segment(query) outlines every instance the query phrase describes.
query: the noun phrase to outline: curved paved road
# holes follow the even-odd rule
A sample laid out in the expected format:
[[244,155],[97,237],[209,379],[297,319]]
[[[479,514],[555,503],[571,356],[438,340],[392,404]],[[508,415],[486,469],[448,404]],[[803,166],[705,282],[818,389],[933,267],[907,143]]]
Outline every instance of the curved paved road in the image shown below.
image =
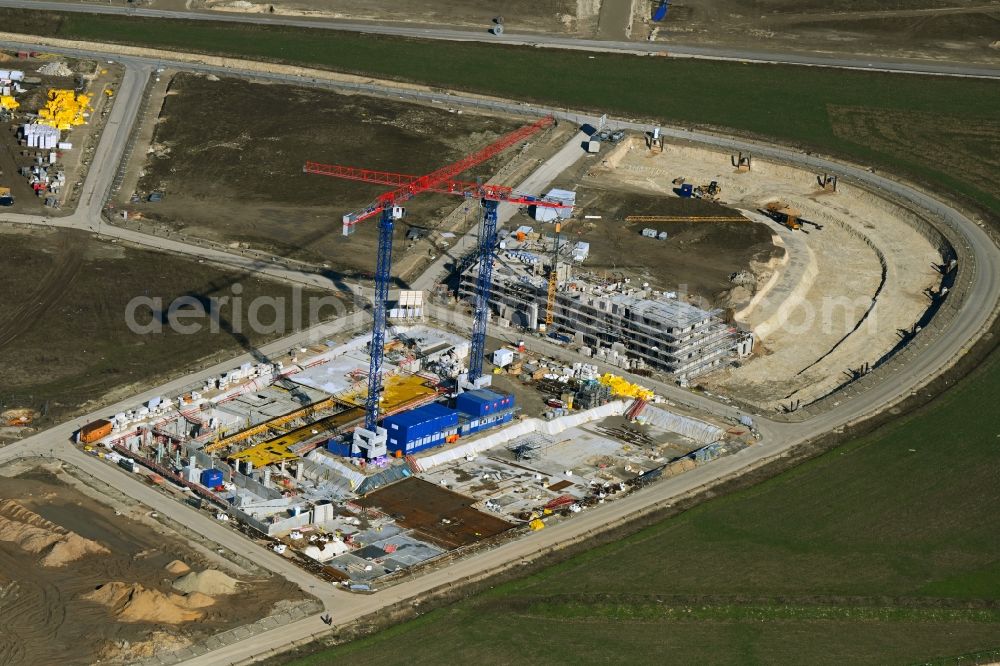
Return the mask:
[[[949,206],[911,188],[853,166],[783,149],[678,129],[666,129],[667,135],[800,163],[819,172],[835,173],[883,189],[929,209],[942,223],[950,225],[964,239],[963,256],[974,256],[976,267],[965,303],[944,334],[929,342],[913,362],[882,383],[858,396],[847,396],[832,410],[800,423],[779,423],[758,419],[764,442],[678,477],[666,479],[635,495],[588,511],[568,521],[369,596],[352,596],[306,578],[273,554],[263,553],[236,533],[208,519],[193,523],[209,537],[235,551],[251,553],[264,565],[315,592],[339,625],[468,575],[476,575],[522,559],[542,548],[581,538],[600,526],[662,503],[763,462],[808,439],[863,416],[908,393],[961,352],[989,318],[1000,296],[1000,253],[983,230]],[[85,185],[80,207],[71,217],[47,219],[0,213],[0,219],[97,230],[100,207],[126,143],[145,79],[155,65],[239,75],[240,69],[129,57],[120,59],[128,69],[108,122],[112,132],[105,132],[99,143],[93,167]],[[68,437],[82,423],[155,396],[179,390],[183,385],[220,372],[245,360],[235,359],[47,431],[0,450],[0,462],[31,452],[53,454],[115,485],[177,520],[195,521],[192,508],[162,498],[140,484],[122,481],[124,472],[97,462],[67,444]],[[317,618],[309,618],[192,659],[194,664],[228,664],[281,648],[326,629]],[[105,226],[102,233],[166,250],[178,251],[230,266],[253,268],[257,262],[223,252]],[[671,398],[724,417],[733,416],[732,408],[666,385],[661,389]],[[549,113],[574,122],[595,122],[588,116],[511,104],[499,106],[516,113]],[[269,275],[293,281],[324,279],[308,273],[269,266],[257,268]],[[282,350],[317,333],[305,331],[263,348],[264,354]],[[346,330],[365,323],[364,313],[320,327],[329,330]],[[407,92],[412,95],[473,103],[473,99],[455,95]],[[95,47],[93,51],[76,50],[73,54],[96,58],[107,57]],[[467,325],[467,318],[448,312],[447,317],[459,326]],[[303,82],[299,77],[271,75],[275,79]],[[638,125],[616,123],[626,128],[649,129]]]
[[135,16],[153,18],[167,18],[325,29],[413,38],[538,46],[639,54],[662,53],[677,57],[813,66],[874,71],[968,77],[1000,78],[1000,68],[902,59],[827,56],[808,53],[781,53],[740,49],[697,46],[678,43],[615,41],[570,38],[534,33],[506,33],[500,36],[492,36],[484,29],[480,31],[417,26],[387,22],[369,23],[348,20],[300,18],[281,16],[200,11],[176,11],[94,4],[85,4],[44,0],[0,0],[0,7],[40,9],[55,11]]

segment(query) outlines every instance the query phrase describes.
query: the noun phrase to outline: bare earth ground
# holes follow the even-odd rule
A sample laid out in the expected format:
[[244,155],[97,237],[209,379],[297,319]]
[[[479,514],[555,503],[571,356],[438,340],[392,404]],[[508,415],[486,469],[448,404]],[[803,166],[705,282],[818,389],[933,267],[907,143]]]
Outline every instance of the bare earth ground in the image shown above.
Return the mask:
[[[125,662],[152,655],[154,651],[181,647],[228,628],[252,622],[265,615],[281,600],[301,600],[303,594],[283,579],[233,571],[221,572],[253,585],[239,585],[233,594],[184,594],[171,586],[184,570],[167,571],[167,564],[179,559],[196,572],[220,567],[191,549],[180,536],[148,518],[140,505],[129,515],[118,512],[94,498],[94,490],[81,491],[78,482],[56,466],[44,470],[19,463],[1,470],[0,510],[0,573],[0,664],[91,664],[99,660]],[[58,544],[32,553],[40,538],[89,542],[104,551],[81,555],[77,552],[63,565],[41,562]],[[109,607],[105,602],[116,592],[127,587],[132,596]]]
[[657,41],[769,50],[792,49],[819,53],[875,55],[988,63],[1000,63],[1000,2],[993,0],[858,0],[834,3],[811,0],[804,2],[789,0],[714,0],[710,3],[693,0],[677,0],[671,3],[666,19],[658,24],[650,21],[655,3],[639,1],[633,37],[644,40],[655,29],[654,37]]
[[[399,0],[392,3],[376,0],[278,0],[271,2],[249,2],[238,0],[194,0],[189,3],[190,9],[209,9],[221,11],[378,21],[407,22],[480,28],[485,32],[489,28],[494,17],[502,15],[507,29],[525,32],[543,32],[591,37],[596,27],[601,0],[506,0],[499,2],[488,0]],[[154,6],[167,8],[162,0],[156,0]]]
[[[911,227],[912,212],[843,183],[837,193],[822,193],[814,173],[754,159],[750,173],[736,173],[727,154],[684,144],[668,144],[662,154],[652,156],[640,141],[623,144],[604,161],[608,166],[592,170],[603,182],[672,197],[672,179],[682,176],[694,183],[720,182],[722,204],[745,211],[763,224],[754,225],[786,247],[787,253],[758,254],[748,265],[756,280],[745,287],[731,289],[724,303],[734,306],[736,320],[753,329],[758,339],[755,356],[740,367],[718,371],[700,381],[705,385],[766,409],[777,409],[792,399],[804,404],[831,391],[865,362],[874,363],[899,342],[899,330],[909,330],[931,304],[924,291],[941,282],[934,266],[942,261],[939,249]],[[756,212],[777,199],[800,209],[803,218],[823,227],[807,225],[794,233]],[[710,265],[714,253],[699,246],[684,249]],[[668,248],[673,240],[659,242]]]
[[[167,93],[138,192],[143,201],[151,190],[165,193],[162,202],[135,204],[130,210],[189,235],[244,246],[295,259],[321,264],[336,272],[357,276],[372,272],[377,238],[377,223],[373,220],[361,223],[351,238],[341,235],[341,216],[370,204],[386,187],[302,173],[303,164],[309,160],[418,175],[428,173],[484,146],[518,126],[519,122],[376,98],[343,95],[327,91],[183,74],[175,76]],[[401,241],[410,226],[433,227],[462,202],[459,198],[423,195],[407,203],[407,218],[397,226],[395,240]],[[510,151],[460,176],[465,180],[491,176],[517,152]],[[394,259],[404,259],[406,251],[399,251]]]
[[[292,287],[163,254],[98,240],[83,232],[38,228],[27,229],[0,224],[0,246],[4,247],[5,261],[0,264],[0,383],[0,409],[29,408],[45,414],[35,426],[55,422],[96,403],[107,394],[128,395],[150,382],[188,371],[189,364],[204,358],[238,353],[279,335],[265,331],[253,332],[246,310],[238,318],[234,308],[222,307],[218,334],[210,332],[206,324],[198,334],[182,335],[164,327],[164,333],[137,334],[129,331],[125,315],[127,303],[135,297],[161,298],[164,309],[178,296],[188,295],[200,300],[234,295],[233,284],[240,284],[244,304],[259,296],[291,298]],[[286,334],[308,322],[295,322],[289,305],[282,322]],[[151,321],[148,308],[135,316],[140,323]],[[263,310],[259,319],[267,325],[274,318]],[[328,308],[325,317],[337,314]],[[303,298],[318,292],[306,291]]]
[[[627,182],[596,162],[588,160],[558,178],[556,186],[577,190],[578,215],[564,228],[564,240],[574,243],[580,241],[590,242],[590,256],[574,273],[591,273],[612,279],[628,277],[640,282],[645,281],[657,289],[687,293],[702,300],[710,307],[729,307],[727,297],[734,284],[729,280],[732,273],[750,268],[752,263],[766,263],[783,255],[785,250],[772,244],[772,231],[765,225],[721,222],[625,222],[627,216],[739,216],[739,212],[729,207],[706,200],[678,198],[672,191],[670,180],[663,182],[669,188],[653,193],[647,184]],[[646,227],[669,233],[666,241],[644,237],[640,233]],[[599,220],[585,219],[589,216],[601,216]]]

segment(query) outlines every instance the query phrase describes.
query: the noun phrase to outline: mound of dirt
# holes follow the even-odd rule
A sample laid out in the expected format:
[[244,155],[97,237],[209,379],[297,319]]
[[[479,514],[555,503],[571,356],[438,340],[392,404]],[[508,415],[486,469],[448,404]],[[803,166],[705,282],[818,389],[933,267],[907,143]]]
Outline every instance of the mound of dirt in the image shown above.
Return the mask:
[[166,565],[165,569],[170,573],[179,576],[187,573],[191,571],[190,567],[187,564],[180,560],[174,560]]
[[45,567],[59,567],[90,554],[110,554],[109,550],[102,545],[63,528],[41,517],[13,500],[2,500],[0,504],[0,540],[15,543],[24,551],[35,554],[44,554],[39,562]]
[[100,586],[82,598],[107,606],[119,621],[129,623],[150,622],[170,624],[179,624],[203,618],[203,612],[197,609],[212,605],[214,601],[211,597],[198,593],[188,596],[164,593],[157,590],[150,590],[137,583],[111,582]]
[[172,583],[174,588],[186,593],[200,593],[211,596],[232,594],[236,591],[240,581],[232,578],[220,571],[212,569],[189,573],[179,578]]

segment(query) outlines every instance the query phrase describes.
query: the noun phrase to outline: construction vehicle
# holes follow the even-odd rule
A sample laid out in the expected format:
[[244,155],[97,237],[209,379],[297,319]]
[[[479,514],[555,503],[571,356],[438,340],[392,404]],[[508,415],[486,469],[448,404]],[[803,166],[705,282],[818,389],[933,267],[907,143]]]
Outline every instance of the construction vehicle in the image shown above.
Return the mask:
[[783,201],[775,201],[767,204],[765,208],[762,212],[781,224],[792,230],[800,230],[802,225],[799,219],[800,212],[796,209],[791,207]]
[[718,199],[721,193],[721,188],[717,181],[711,181],[708,185],[696,186],[693,191],[693,195],[697,198],[712,200]]
[[395,222],[405,214],[402,203],[423,192],[441,193],[480,199],[483,211],[479,248],[480,258],[468,379],[473,382],[481,376],[488,315],[488,303],[492,282],[493,253],[497,242],[497,208],[501,201],[521,205],[565,208],[565,204],[539,200],[515,193],[511,187],[456,181],[455,176],[482,163],[555,123],[555,118],[548,116],[510,133],[492,144],[454,163],[420,177],[344,166],[306,162],[303,172],[391,186],[392,190],[379,196],[377,200],[362,210],[343,215],[343,235],[350,235],[358,222],[380,215],[373,315],[373,332],[370,348],[370,361],[364,432],[375,434],[379,413],[379,402],[382,389],[382,363],[384,352],[386,317],[386,304],[391,273],[392,236]]
[[654,155],[662,152],[664,145],[664,139],[661,133],[661,128],[654,128],[654,130],[646,135],[647,145],[650,150]]
[[748,172],[751,170],[752,154],[749,153],[745,155],[740,151],[738,156],[731,156],[731,162],[733,167],[736,168],[737,172]]
[[14,205],[14,199],[11,193],[10,188],[6,187],[0,187],[0,206],[8,207]]
[[746,217],[739,216],[654,216],[626,216],[625,221],[629,223],[672,222],[682,223],[683,222],[733,222],[740,223],[751,222]]
[[818,183],[821,189],[826,192],[837,192],[838,176],[824,173],[822,176],[817,176]]

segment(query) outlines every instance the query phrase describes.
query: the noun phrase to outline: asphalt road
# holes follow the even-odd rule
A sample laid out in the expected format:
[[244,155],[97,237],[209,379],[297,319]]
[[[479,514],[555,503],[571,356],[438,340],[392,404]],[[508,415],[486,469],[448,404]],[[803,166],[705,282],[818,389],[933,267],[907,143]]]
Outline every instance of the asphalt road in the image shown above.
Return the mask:
[[[84,422],[133,406],[153,396],[174,393],[189,384],[249,360],[249,355],[218,365],[0,449],[0,462],[25,454],[57,455],[172,518],[192,525],[230,550],[251,554],[258,562],[317,594],[338,624],[349,622],[368,613],[466,576],[490,571],[509,562],[517,562],[544,547],[583,537],[609,522],[673,499],[691,490],[743,471],[804,441],[883,408],[888,403],[907,394],[962,351],[984,325],[1000,297],[1000,253],[982,229],[947,205],[911,188],[860,168],[784,149],[668,127],[665,135],[795,162],[820,172],[834,173],[888,191],[932,211],[938,222],[952,226],[964,240],[961,257],[974,256],[976,267],[965,303],[945,332],[926,345],[919,355],[883,383],[857,396],[848,391],[836,408],[800,423],[780,423],[757,417],[756,421],[765,438],[760,444],[675,478],[664,480],[630,497],[589,510],[568,521],[369,596],[350,595],[305,576],[272,553],[263,552],[231,529],[199,515],[191,507],[167,500],[118,469],[88,457],[67,444],[72,433]],[[140,58],[116,58],[126,66],[126,74],[101,140],[76,213],[61,219],[0,213],[0,219],[97,230],[100,207],[125,146],[146,77],[156,65],[238,75],[244,70]],[[229,266],[255,268],[274,277],[322,286],[318,275],[271,266],[258,266],[259,262],[211,249],[101,225],[101,233],[170,251],[180,252]],[[209,653],[190,662],[198,664],[231,664],[284,646],[325,630],[319,618],[309,618]],[[732,408],[672,386],[657,387],[668,397],[724,417],[733,416]],[[322,334],[307,330],[262,348],[264,354],[275,354]],[[511,112],[552,113],[573,123],[597,122],[586,115],[509,104]],[[360,313],[320,328],[327,331],[352,329],[366,323],[366,314]],[[458,95],[420,94],[457,103],[473,101]],[[468,326],[468,317],[448,311],[446,318],[460,326]],[[103,52],[77,50],[72,54],[95,58],[107,57]],[[302,83],[299,77],[271,75],[273,79]],[[612,121],[617,126],[643,130],[647,127]],[[530,344],[544,348],[545,342],[531,340]]]
[[986,66],[975,66],[919,60],[825,56],[811,53],[780,53],[740,49],[707,47],[673,43],[580,39],[533,33],[508,33],[498,36],[489,34],[485,25],[482,30],[464,30],[386,22],[370,23],[346,20],[297,18],[293,17],[222,12],[160,10],[147,8],[127,8],[122,5],[87,4],[46,0],[0,0],[0,7],[40,9],[73,12],[158,18],[168,18],[326,29],[412,38],[538,46],[638,54],[663,53],[676,57],[800,65],[891,72],[993,78],[1000,78],[1000,69]]

